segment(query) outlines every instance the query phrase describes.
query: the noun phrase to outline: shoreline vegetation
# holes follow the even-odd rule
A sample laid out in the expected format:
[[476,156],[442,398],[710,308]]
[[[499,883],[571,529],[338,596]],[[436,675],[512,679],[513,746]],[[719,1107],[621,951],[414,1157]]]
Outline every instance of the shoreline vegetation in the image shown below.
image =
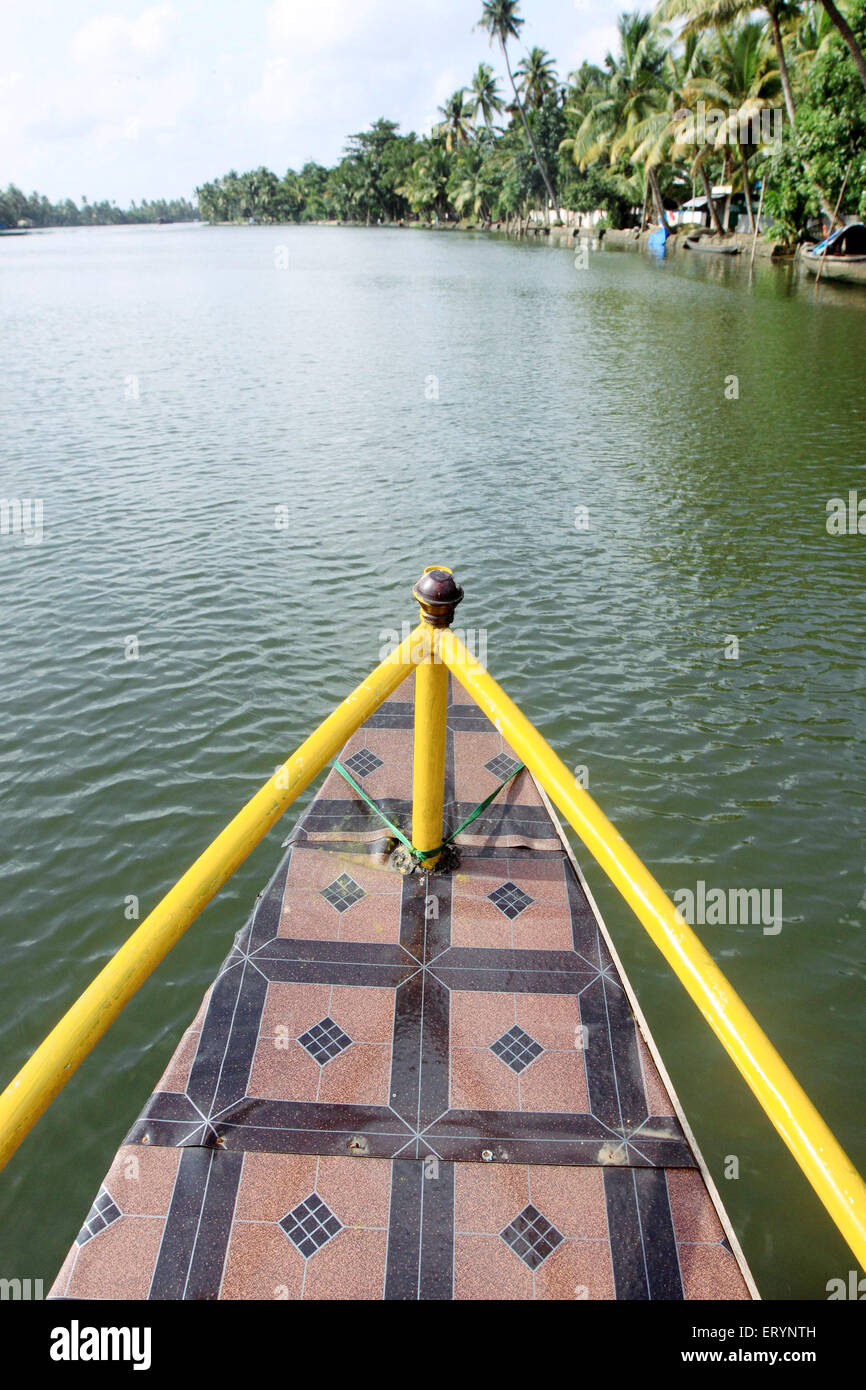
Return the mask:
[[380,116],[366,131],[349,136],[342,158],[331,169],[312,160],[280,176],[263,166],[241,174],[233,170],[196,188],[197,206],[185,199],[145,201],[124,211],[111,202],[56,203],[10,186],[0,194],[0,229],[203,220],[212,224],[322,224],[477,226],[525,235],[563,227],[641,236],[651,226],[702,228],[717,235],[768,233],[772,243],[794,246],[866,211],[866,0],[660,0],[652,13],[627,12],[618,16],[618,44],[599,67],[587,62],[563,78],[548,51],[535,46],[514,62],[524,22],[517,0],[484,0],[478,24],[500,56],[505,77],[482,61],[468,83],[447,98],[429,135],[401,134],[398,123]]

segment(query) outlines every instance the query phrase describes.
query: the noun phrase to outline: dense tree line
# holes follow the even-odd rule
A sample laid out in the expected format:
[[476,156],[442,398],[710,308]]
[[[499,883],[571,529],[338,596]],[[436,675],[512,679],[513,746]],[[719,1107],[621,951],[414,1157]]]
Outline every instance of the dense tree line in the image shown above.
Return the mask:
[[710,189],[718,183],[734,190],[754,227],[758,188],[765,192],[765,209],[785,234],[798,235],[817,212],[830,219],[844,187],[843,213],[866,213],[866,0],[660,0],[652,14],[624,13],[618,19],[618,44],[600,66],[586,62],[563,78],[548,51],[536,46],[512,62],[524,22],[517,0],[484,0],[479,24],[502,59],[504,78],[486,61],[440,108],[440,120],[429,134],[401,133],[396,123],[381,116],[368,130],[349,136],[343,156],[332,169],[311,161],[280,176],[266,168],[229,173],[197,188],[198,208],[184,199],[147,201],[122,210],[113,202],[53,202],[10,185],[0,196],[0,224],[46,226],[190,220],[281,222],[335,220],[363,222],[466,219],[488,221],[601,209],[616,227],[647,215],[662,219],[696,192],[707,197],[713,221],[720,225]]
[[5,191],[0,190],[0,227],[15,228],[21,223],[35,227],[104,225],[196,220],[199,215],[197,207],[186,199],[143,201],[138,205],[134,201],[128,209],[119,209],[113,201],[90,203],[84,195],[79,207],[71,198],[53,203],[46,197],[35,192],[28,196],[13,184],[9,184]]
[[[546,50],[535,46],[513,66],[512,51],[524,23],[517,0],[484,0],[480,23],[503,60],[505,79],[486,62],[440,108],[441,120],[428,135],[402,134],[394,122],[381,117],[366,131],[349,137],[343,157],[332,169],[312,162],[281,177],[267,169],[228,174],[196,189],[202,216],[209,221],[295,221],[331,219],[364,222],[466,218],[483,222],[527,215],[538,208],[555,218],[561,209],[604,210],[613,225],[624,225],[645,212],[660,219],[695,193],[708,195],[715,184],[730,186],[743,202],[749,227],[754,225],[758,187],[766,185],[766,209],[786,233],[797,234],[818,211],[830,215],[847,174],[843,209],[866,216],[866,0],[661,0],[652,14],[624,13],[618,20],[618,44],[600,66],[586,63],[563,79]],[[704,110],[716,115],[705,128],[695,122]],[[762,112],[774,122],[761,125]]]

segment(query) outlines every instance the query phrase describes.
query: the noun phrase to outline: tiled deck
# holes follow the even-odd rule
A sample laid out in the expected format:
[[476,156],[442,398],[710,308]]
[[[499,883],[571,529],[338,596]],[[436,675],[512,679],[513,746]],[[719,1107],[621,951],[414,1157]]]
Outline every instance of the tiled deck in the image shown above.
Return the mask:
[[[751,1297],[662,1079],[650,1056],[589,903],[529,773],[523,771],[460,839],[461,865],[455,874],[402,877],[386,865],[383,825],[335,771],[287,842],[286,854],[108,1175],[51,1291],[50,1297],[192,1299],[670,1299]],[[341,757],[366,791],[403,828],[411,820],[412,716],[410,679],[347,745]],[[517,759],[454,681],[450,683],[446,776],[446,823],[455,827],[513,768]]]

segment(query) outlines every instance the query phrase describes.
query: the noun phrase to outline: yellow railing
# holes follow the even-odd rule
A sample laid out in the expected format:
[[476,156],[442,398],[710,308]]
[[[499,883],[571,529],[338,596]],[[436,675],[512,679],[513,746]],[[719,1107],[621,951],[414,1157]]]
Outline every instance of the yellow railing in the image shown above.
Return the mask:
[[290,805],[332,759],[348,739],[406,677],[412,665],[428,656],[430,628],[422,624],[359,685],[259,790],[135,930],[0,1095],[0,1169],[4,1166],[38,1119],[123,1008],[189,926]]
[[862,1265],[866,1269],[866,1185],[800,1086],[718,967],[650,873],[539,733],[448,626],[462,594],[448,569],[430,566],[414,591],[421,605],[422,622],[387,660],[339,706],[259,791],[147,917],[58,1024],[0,1096],[0,1168],[7,1161],[51,1101],[145,979],[281,815],[415,666],[416,672],[412,843],[430,867],[442,838],[447,670],[469,692],[535,777],[632,908],[731,1057]]
[[731,1057],[816,1192],[862,1266],[866,1269],[866,1185],[794,1076],[718,967],[646,867],[540,734],[496,682],[450,630],[443,630],[434,637],[444,662],[536,778],[638,917]]

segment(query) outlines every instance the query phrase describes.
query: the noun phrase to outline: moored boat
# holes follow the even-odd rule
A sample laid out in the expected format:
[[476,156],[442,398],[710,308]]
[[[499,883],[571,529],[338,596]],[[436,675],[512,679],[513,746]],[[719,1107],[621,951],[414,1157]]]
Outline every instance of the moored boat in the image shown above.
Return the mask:
[[866,224],[854,223],[838,230],[822,242],[801,251],[801,261],[809,273],[823,278],[866,284]]

